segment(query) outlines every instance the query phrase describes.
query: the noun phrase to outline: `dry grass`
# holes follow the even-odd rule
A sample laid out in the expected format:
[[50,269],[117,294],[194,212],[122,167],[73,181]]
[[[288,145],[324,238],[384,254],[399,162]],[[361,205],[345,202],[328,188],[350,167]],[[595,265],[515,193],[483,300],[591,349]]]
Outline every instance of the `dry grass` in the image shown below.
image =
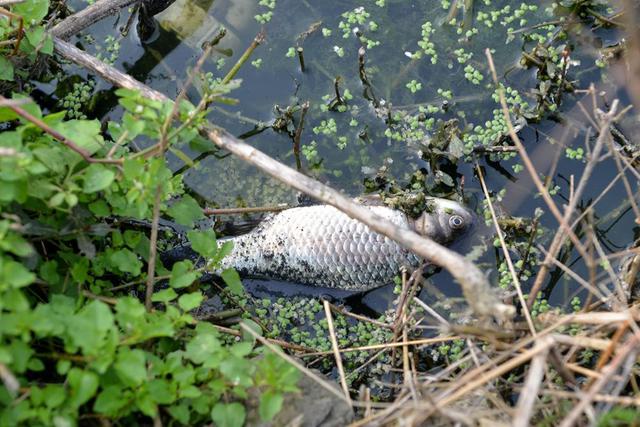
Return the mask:
[[[596,170],[607,161],[615,166],[618,173],[606,188],[606,192],[617,185],[629,198],[622,201],[640,222],[637,185],[639,176],[637,168],[638,145],[623,150],[612,134],[620,120],[634,113],[614,99],[610,104],[603,104],[599,88],[591,87],[577,107],[585,119],[580,123],[591,143],[584,169],[574,185],[573,175],[570,180],[571,194],[566,206],[558,206],[549,194],[526,150],[512,126],[504,96],[501,97],[504,114],[509,122],[510,136],[548,210],[557,221],[557,231],[548,245],[538,245],[545,259],[534,282],[533,295],[543,290],[550,268],[559,268],[588,296],[580,312],[565,314],[556,310],[536,316],[531,315],[532,297],[526,302],[518,275],[510,258],[509,251],[480,168],[477,171],[518,299],[522,322],[504,326],[501,330],[452,326],[426,305],[427,313],[437,316],[436,323],[466,339],[466,347],[459,360],[438,372],[416,372],[408,363],[415,348],[403,345],[402,368],[405,380],[394,402],[386,408],[364,412],[352,426],[375,425],[501,425],[525,426],[536,424],[568,426],[593,425],[616,407],[638,408],[640,404],[636,362],[640,351],[640,312],[634,298],[640,263],[637,246],[606,255],[600,236],[594,232],[594,208],[603,195],[592,200],[589,205],[578,208]],[[585,268],[581,270],[574,265],[566,265],[557,254],[571,244]],[[400,306],[398,318],[410,325],[406,306]],[[402,345],[407,335],[400,335],[393,345]],[[583,357],[586,351],[594,355],[593,360]]]

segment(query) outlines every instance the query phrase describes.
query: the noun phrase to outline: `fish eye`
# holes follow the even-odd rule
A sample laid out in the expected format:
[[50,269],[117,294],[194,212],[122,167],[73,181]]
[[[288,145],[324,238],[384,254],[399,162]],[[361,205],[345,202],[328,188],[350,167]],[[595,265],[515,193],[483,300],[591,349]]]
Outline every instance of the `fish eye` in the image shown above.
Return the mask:
[[452,215],[449,219],[449,224],[451,228],[457,230],[462,228],[465,226],[465,222],[463,218],[459,215]]

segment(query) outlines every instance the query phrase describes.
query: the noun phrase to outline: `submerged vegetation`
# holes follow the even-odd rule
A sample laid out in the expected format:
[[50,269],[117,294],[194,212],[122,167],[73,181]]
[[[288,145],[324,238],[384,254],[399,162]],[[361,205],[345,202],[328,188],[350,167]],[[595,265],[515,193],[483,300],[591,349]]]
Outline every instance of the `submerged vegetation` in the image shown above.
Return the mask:
[[[329,403],[326,422],[383,425],[514,423],[518,425],[630,424],[638,422],[637,291],[639,226],[637,112],[630,106],[640,95],[631,70],[640,69],[637,6],[594,0],[528,2],[489,0],[299,2],[295,0],[179,1],[156,18],[160,26],[143,42],[132,25],[138,5],[126,0],[109,0],[122,15],[67,33],[71,16],[91,2],[0,1],[0,425],[202,425],[233,426],[296,423],[287,413],[287,403],[321,389]],[[255,224],[255,213],[297,203],[287,186],[250,171],[249,166],[213,144],[222,132],[210,124],[224,127],[288,165],[355,196],[368,192],[413,217],[430,208],[427,195],[454,198],[475,208],[479,224],[460,251],[487,273],[503,302],[517,306],[517,314],[499,325],[468,310],[474,302],[455,293],[453,281],[434,265],[421,272],[399,272],[396,283],[363,296],[299,294],[272,282],[247,291],[234,269],[209,277],[233,247],[217,238],[247,224],[222,220],[232,208]],[[201,260],[162,264],[162,252],[181,243],[189,244]],[[301,414],[309,420],[317,402],[310,400]],[[80,58],[76,46],[93,56]],[[195,23],[178,21],[192,15]]]

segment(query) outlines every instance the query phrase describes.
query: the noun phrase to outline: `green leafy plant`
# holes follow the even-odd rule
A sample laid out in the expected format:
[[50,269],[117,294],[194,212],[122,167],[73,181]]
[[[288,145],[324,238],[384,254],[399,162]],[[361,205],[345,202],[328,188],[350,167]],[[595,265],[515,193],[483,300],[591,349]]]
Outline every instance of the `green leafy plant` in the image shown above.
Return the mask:
[[[284,392],[294,391],[299,371],[276,356],[257,349],[252,338],[229,339],[210,324],[196,320],[191,313],[206,297],[195,285],[204,268],[189,261],[177,262],[169,272],[159,261],[150,272],[153,244],[145,231],[125,225],[130,218],[153,223],[155,211],[191,229],[187,234],[193,249],[203,258],[205,267],[214,269],[231,249],[230,244],[219,245],[214,232],[193,230],[194,223],[204,217],[200,205],[184,191],[181,175],[173,175],[163,156],[164,149],[189,162],[181,147],[200,147],[206,142],[197,134],[210,102],[222,99],[238,82],[223,84],[204,77],[203,102],[196,107],[185,101],[174,110],[173,104],[156,101],[129,90],[116,91],[125,113],[118,122],[109,122],[106,136],[98,120],[88,120],[78,111],[68,120],[65,111],[46,112],[24,95],[16,94],[0,108],[0,121],[4,125],[0,146],[0,370],[4,382],[0,389],[0,425],[76,425],[89,419],[112,420],[127,424],[146,418],[170,418],[183,425],[213,422],[221,426],[241,426],[245,418],[244,400],[252,388],[261,394],[259,413],[264,421],[272,419],[282,406]],[[48,2],[39,0],[16,5],[11,12],[21,15],[26,31],[15,55],[7,42],[0,50],[2,77],[9,81],[28,74],[23,58],[51,52],[50,42],[40,22],[47,14]],[[244,293],[237,273],[229,269],[221,274],[231,293]],[[1,37],[16,44],[13,21],[0,20]],[[130,289],[142,295],[148,281],[153,292],[148,304],[130,294]],[[137,144],[146,140],[146,149]]]

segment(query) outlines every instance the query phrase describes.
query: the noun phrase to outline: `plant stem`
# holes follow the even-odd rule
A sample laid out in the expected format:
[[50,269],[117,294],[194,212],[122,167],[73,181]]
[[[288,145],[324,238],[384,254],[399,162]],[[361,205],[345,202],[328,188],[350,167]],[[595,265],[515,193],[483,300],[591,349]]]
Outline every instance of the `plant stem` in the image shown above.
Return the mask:
[[232,68],[222,80],[222,84],[226,84],[233,79],[238,72],[242,66],[250,57],[253,52],[260,44],[264,42],[266,35],[264,31],[260,31],[256,36],[249,47],[245,51]]
[[302,47],[298,47],[297,49],[297,53],[300,65],[301,72],[304,73],[305,71],[305,65],[304,56],[303,54],[304,50]]
[[299,122],[295,132],[294,139],[293,151],[296,162],[296,167],[299,172],[302,168],[300,157],[300,144],[302,131],[304,126],[304,122],[305,116],[309,108],[309,103],[307,100],[302,106],[302,108]]

